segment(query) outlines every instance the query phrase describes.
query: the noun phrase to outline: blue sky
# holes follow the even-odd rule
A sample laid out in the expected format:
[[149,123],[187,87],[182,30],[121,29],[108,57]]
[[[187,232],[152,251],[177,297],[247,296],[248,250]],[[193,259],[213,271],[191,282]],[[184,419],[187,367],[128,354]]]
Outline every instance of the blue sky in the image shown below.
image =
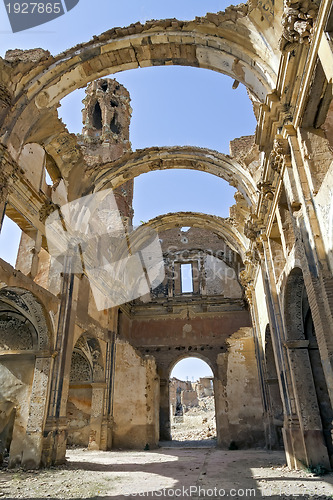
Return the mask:
[[[198,68],[168,66],[133,70],[114,75],[130,92],[133,111],[130,133],[130,138],[133,150],[153,146],[193,145],[217,150],[224,153],[229,153],[228,144],[233,138],[254,133],[256,122],[244,86],[240,85],[236,90],[232,90],[232,79],[221,74]],[[143,22],[150,19],[173,18],[189,20],[207,13],[223,10],[231,3],[221,0],[169,0],[165,2],[154,0],[125,0],[121,2],[110,0],[80,0],[79,4],[71,11],[63,16],[40,27],[12,34],[4,5],[0,4],[0,55],[4,56],[7,49],[41,47],[49,50],[54,55],[115,26],[125,26],[138,21]],[[226,217],[230,206],[234,203],[233,196],[235,190],[224,181],[208,174],[192,171],[174,170],[145,174],[135,180],[134,195],[135,225],[163,213],[187,210],[209,213]],[[70,131],[76,133],[81,132],[81,113],[84,90],[80,89],[62,100],[58,112]],[[0,237],[0,256],[13,263],[18,236],[15,226],[7,220]],[[184,369],[183,378],[196,379],[199,368],[198,361],[192,358],[193,372]]]
[[77,6],[67,14],[37,28],[30,29],[19,33],[12,34],[3,1],[0,6],[0,44],[2,55],[6,49],[40,47],[50,50],[54,55],[81,42],[86,42],[94,36],[117,26],[126,26],[137,21],[144,22],[151,19],[176,18],[184,20],[190,20],[197,16],[201,16],[209,12],[217,12],[225,9],[232,2],[221,0],[169,0],[164,2],[156,0],[80,0]]
[[[130,138],[133,150],[154,146],[189,145],[208,148],[229,154],[229,143],[233,138],[254,133],[256,124],[251,105],[244,86],[240,84],[236,91],[232,89],[232,79],[224,75],[208,70],[198,68],[166,66],[168,67],[153,67],[122,72],[114,75],[130,92],[133,112],[130,129]],[[234,203],[234,189],[221,179],[205,173],[186,170],[171,170],[145,174],[136,179],[134,191],[134,225],[163,213],[186,210],[208,213],[228,218],[230,206]],[[85,95],[84,89],[79,89],[62,100],[58,113],[71,132],[78,133],[82,130],[81,110],[83,106],[82,101]]]
[[175,365],[171,372],[171,377],[175,377],[181,380],[195,381],[202,377],[209,376],[213,376],[212,370],[210,368],[207,363],[195,357],[190,357],[192,358],[187,358],[180,361]]

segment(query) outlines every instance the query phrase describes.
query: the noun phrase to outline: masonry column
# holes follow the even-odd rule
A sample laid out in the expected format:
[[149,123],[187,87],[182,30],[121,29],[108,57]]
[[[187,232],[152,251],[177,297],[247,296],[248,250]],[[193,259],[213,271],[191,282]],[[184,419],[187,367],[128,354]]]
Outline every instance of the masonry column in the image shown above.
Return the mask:
[[169,379],[161,378],[160,381],[160,441],[171,441],[170,415],[169,392]]
[[214,376],[213,384],[214,388],[214,394],[216,418],[216,426],[218,445],[228,449],[230,444],[229,431],[228,405],[227,400],[227,380],[228,358],[228,352],[218,354],[216,362],[217,362],[217,376]]
[[24,468],[31,469],[39,468],[41,461],[43,445],[43,428],[46,415],[45,414],[47,408],[46,403],[48,394],[50,373],[53,362],[53,358],[43,356],[39,357],[37,356],[35,364],[34,377],[32,387],[28,420],[26,434],[26,443],[23,450],[22,461],[21,463]]
[[264,355],[261,342],[258,339],[260,332],[258,325],[259,317],[258,306],[252,285],[247,287],[246,294],[249,303],[254,335],[254,339],[256,358],[257,363],[260,387],[263,407],[265,424],[265,433],[266,445],[268,449],[272,449],[274,440],[273,436],[274,434],[273,430],[274,426],[273,421],[273,416],[271,412],[270,398],[268,393],[267,380],[264,371]]
[[263,279],[266,296],[268,312],[270,323],[273,347],[276,363],[281,394],[284,410],[284,423],[282,431],[283,438],[286,455],[289,467],[293,469],[303,468],[306,458],[305,446],[295,403],[295,398],[290,373],[290,369],[288,359],[285,354],[282,343],[285,338],[285,334],[281,314],[280,305],[277,294],[271,253],[267,237],[264,234],[261,239],[263,246],[264,263],[262,266]]
[[[333,277],[329,267],[328,257],[325,252],[321,225],[317,213],[319,209],[314,197],[315,193],[311,191],[308,180],[309,170],[312,165],[307,165],[308,159],[303,157],[304,153],[300,145],[304,131],[297,131],[292,127],[288,127],[286,133],[292,154],[292,171],[293,179],[296,185],[296,193],[298,197],[299,211],[293,218],[294,230],[298,240],[297,251],[302,263],[304,279],[315,329],[319,349],[331,403],[333,406]],[[325,148],[324,154],[326,159],[328,153]],[[330,151],[330,158],[333,162],[333,156]],[[295,199],[289,201],[295,203]]]
[[320,415],[308,352],[309,340],[291,340],[285,343],[287,348],[288,357],[290,361],[291,375],[301,430],[303,434],[306,456],[306,465],[312,465],[322,464],[330,470],[330,464],[327,449],[324,441],[322,425]]
[[88,448],[92,450],[99,450],[101,445],[101,432],[103,417],[104,399],[106,384],[101,382],[92,383],[92,392],[91,409],[90,426],[90,430]]
[[55,351],[56,355],[52,373],[52,383],[51,387],[48,414],[44,432],[43,463],[46,466],[64,463],[66,451],[67,427],[67,421],[66,414],[69,384],[69,377],[73,347],[74,323],[76,312],[77,279],[71,272],[71,261],[67,256],[63,276],[59,316]]
[[114,307],[109,310],[109,318],[108,322],[110,330],[108,332],[107,346],[106,355],[105,376],[106,385],[104,402],[103,417],[101,427],[101,432],[100,449],[105,451],[107,450],[111,450],[112,446],[112,438],[114,418],[113,417],[114,387],[116,355],[116,339],[119,329],[119,307]]

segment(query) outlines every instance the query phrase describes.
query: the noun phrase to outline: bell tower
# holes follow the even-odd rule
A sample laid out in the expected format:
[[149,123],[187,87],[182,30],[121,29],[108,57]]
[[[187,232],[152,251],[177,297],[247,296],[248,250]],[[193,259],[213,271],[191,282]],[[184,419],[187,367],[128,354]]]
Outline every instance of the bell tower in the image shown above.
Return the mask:
[[[87,164],[92,168],[100,164],[111,162],[116,160],[126,153],[131,151],[131,144],[129,140],[129,129],[132,110],[130,104],[130,95],[126,88],[114,79],[107,78],[105,79],[97,80],[89,84],[86,89],[86,96],[83,101],[84,107],[82,111],[83,124],[82,137],[83,141],[81,144]],[[133,185],[134,181],[130,180],[113,190],[116,198],[119,210],[124,220],[128,225],[132,225],[133,211],[132,207],[133,193]]]

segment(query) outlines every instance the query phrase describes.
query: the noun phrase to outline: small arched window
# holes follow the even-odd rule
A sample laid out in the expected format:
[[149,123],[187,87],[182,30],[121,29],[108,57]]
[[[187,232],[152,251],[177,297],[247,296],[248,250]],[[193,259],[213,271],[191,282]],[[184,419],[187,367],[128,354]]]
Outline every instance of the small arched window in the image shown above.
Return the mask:
[[102,128],[102,115],[101,108],[98,102],[96,102],[93,113],[93,127],[98,130],[101,130]]

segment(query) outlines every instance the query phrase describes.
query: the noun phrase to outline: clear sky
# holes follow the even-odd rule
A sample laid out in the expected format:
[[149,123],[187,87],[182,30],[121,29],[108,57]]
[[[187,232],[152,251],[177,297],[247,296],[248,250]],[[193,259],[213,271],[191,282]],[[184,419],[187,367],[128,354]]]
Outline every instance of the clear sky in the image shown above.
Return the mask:
[[153,0],[80,0],[77,6],[65,15],[37,28],[30,29],[20,33],[12,34],[5,7],[2,1],[0,7],[0,43],[2,55],[7,49],[40,47],[50,50],[53,55],[57,54],[79,43],[88,41],[92,37],[117,26],[125,26],[139,21],[144,22],[151,19],[176,18],[183,20],[190,20],[197,16],[201,16],[209,12],[217,12],[223,10],[233,2],[222,0],[169,0],[165,1]]
[[[217,150],[228,154],[229,141],[236,137],[253,134],[256,124],[251,104],[244,87],[240,85],[236,90],[232,90],[232,79],[221,74],[198,68],[168,66],[132,70],[114,75],[130,92],[133,111],[130,133],[130,138],[133,150],[153,146],[193,145]],[[174,18],[189,20],[207,13],[224,10],[232,2],[220,0],[170,0],[163,2],[156,0],[80,0],[77,6],[63,16],[39,27],[12,34],[4,5],[0,3],[0,55],[4,56],[7,49],[42,47],[55,55],[81,42],[85,42],[97,35],[115,26],[125,26],[138,21],[144,22],[149,19]],[[230,206],[234,203],[233,196],[235,190],[224,181],[208,174],[193,171],[173,170],[145,174],[135,180],[134,195],[135,225],[163,213],[187,210],[209,213],[226,217]],[[58,112],[70,131],[76,133],[81,132],[81,113],[84,90],[80,89],[63,99]],[[14,225],[7,220],[0,238],[0,256],[13,263],[19,234]],[[193,372],[187,368],[176,376],[185,379],[197,378],[198,361],[192,358]]]
[[[224,75],[208,70],[197,68],[168,66],[145,68],[118,73],[115,78],[130,91],[133,112],[130,129],[130,138],[133,150],[154,146],[190,145],[212,149],[228,154],[230,140],[240,136],[254,133],[256,124],[251,105],[244,86],[240,84],[236,91],[232,89],[232,79]],[[158,171],[143,175],[136,179],[134,190],[134,224],[136,225],[160,214],[177,211],[188,210],[228,217],[230,207],[234,202],[235,189],[219,178],[202,172],[173,170],[169,171]],[[62,100],[58,113],[69,128],[70,132],[77,133],[82,130],[81,109],[85,93],[82,88]]]
[[177,363],[172,370],[170,377],[174,377],[182,380],[197,381],[199,378],[207,376],[213,376],[213,372],[207,363],[200,359],[194,357],[190,357],[182,360]]

